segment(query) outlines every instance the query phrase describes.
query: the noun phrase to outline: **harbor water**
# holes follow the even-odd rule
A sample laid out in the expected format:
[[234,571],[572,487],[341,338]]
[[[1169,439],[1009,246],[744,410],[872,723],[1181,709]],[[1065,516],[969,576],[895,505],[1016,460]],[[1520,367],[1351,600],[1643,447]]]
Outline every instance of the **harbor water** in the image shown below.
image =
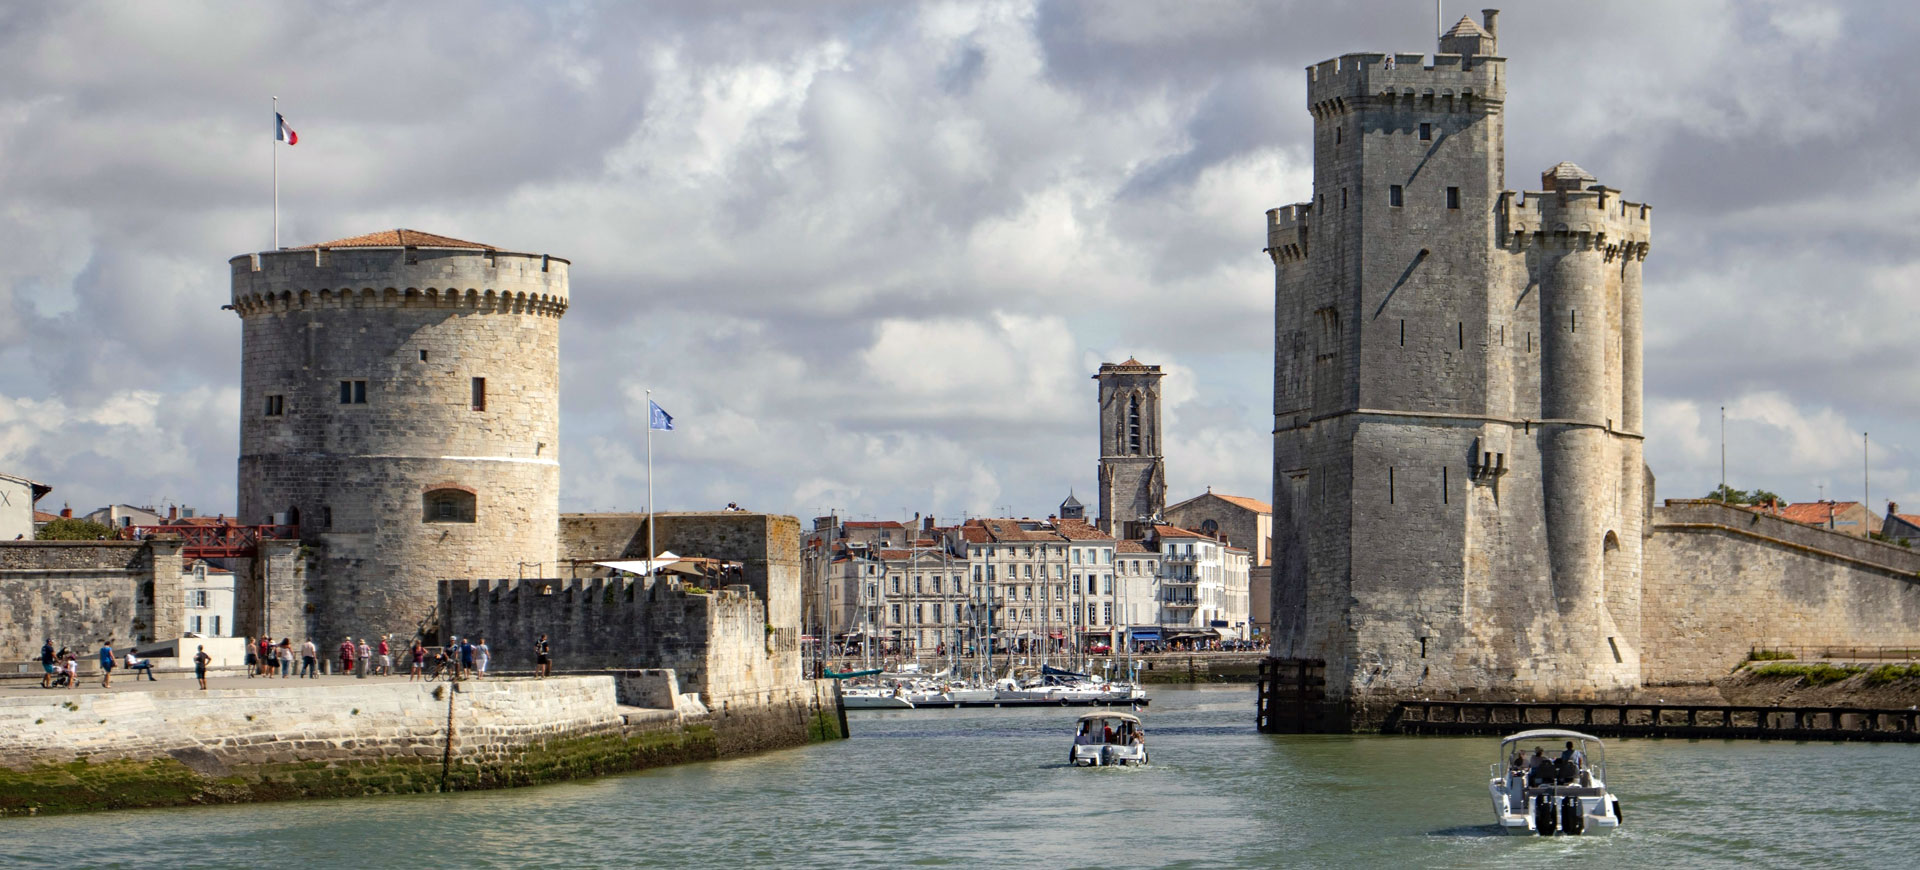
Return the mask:
[[1704,867],[1911,866],[1920,849],[1920,746],[1632,740],[1608,743],[1609,780],[1622,800],[1624,827],[1607,839],[1505,837],[1491,827],[1486,777],[1498,749],[1493,738],[1260,735],[1251,727],[1253,691],[1245,686],[1156,687],[1146,719],[1153,763],[1143,768],[1072,768],[1064,765],[1077,709],[852,712],[850,740],[751,757],[536,788],[489,792],[0,819],[0,866],[361,868],[990,866],[997,867]]

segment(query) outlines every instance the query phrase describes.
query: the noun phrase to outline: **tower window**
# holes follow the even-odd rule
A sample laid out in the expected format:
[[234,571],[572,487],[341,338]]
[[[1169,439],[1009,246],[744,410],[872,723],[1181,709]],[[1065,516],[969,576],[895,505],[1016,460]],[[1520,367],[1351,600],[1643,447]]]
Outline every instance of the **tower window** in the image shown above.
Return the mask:
[[474,523],[476,519],[477,500],[475,494],[462,488],[448,487],[428,491],[423,496],[423,523]]
[[482,377],[473,377],[471,381],[471,409],[475,411],[486,411],[486,379]]
[[1392,207],[1403,207],[1403,189],[1401,185],[1391,185],[1389,188],[1389,205]]
[[1421,123],[1419,126],[1419,139],[1423,141],[1430,141],[1432,138],[1432,127],[1431,123]]
[[1458,209],[1461,207],[1460,202],[1460,193],[1458,187],[1448,187],[1446,196],[1447,200],[1447,208],[1452,209]]
[[341,380],[340,385],[340,404],[366,404],[367,380]]
[[1337,126],[1334,128],[1335,136],[1335,144],[1338,145],[1342,143],[1342,137],[1343,129]]
[[1130,397],[1127,421],[1128,443],[1128,452],[1135,454],[1140,454],[1142,447],[1140,404],[1139,396]]
[[425,349],[418,350],[419,361],[426,362],[429,360],[429,351]]
[[284,396],[279,394],[265,395],[264,416],[275,417],[284,415]]
[[1343,187],[1341,191],[1341,208],[1344,209],[1348,207],[1348,189]]

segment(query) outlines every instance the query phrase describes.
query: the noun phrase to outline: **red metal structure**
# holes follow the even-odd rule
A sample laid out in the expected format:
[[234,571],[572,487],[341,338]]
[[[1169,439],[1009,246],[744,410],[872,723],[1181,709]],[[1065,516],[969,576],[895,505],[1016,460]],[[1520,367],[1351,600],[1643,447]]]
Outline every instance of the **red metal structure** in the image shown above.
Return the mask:
[[182,555],[184,559],[236,557],[251,556],[257,552],[258,542],[263,539],[298,539],[298,527],[293,525],[221,525],[194,524],[190,525],[154,525],[121,527],[117,532],[121,540],[141,540],[162,535],[179,537],[183,544]]

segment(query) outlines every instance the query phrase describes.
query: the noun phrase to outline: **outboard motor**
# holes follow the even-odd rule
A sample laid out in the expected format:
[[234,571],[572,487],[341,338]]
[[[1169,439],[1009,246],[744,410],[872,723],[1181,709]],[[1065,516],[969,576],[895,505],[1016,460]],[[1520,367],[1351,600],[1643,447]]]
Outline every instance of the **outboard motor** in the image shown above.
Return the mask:
[[1583,802],[1579,797],[1569,797],[1564,799],[1562,804],[1559,825],[1562,832],[1571,835],[1579,835],[1584,833],[1585,821]]
[[1535,814],[1535,829],[1537,834],[1544,836],[1550,836],[1557,832],[1557,814],[1551,797],[1545,796],[1536,797]]

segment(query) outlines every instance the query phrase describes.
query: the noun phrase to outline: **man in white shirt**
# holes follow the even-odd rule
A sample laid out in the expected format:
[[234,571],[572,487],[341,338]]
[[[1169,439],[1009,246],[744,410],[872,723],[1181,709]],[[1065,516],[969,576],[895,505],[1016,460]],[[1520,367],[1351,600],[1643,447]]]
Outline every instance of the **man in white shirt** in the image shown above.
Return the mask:
[[136,680],[138,673],[144,673],[149,681],[157,681],[152,672],[152,665],[150,661],[139,658],[132,649],[129,649],[125,656],[126,667],[129,671],[136,672]]

